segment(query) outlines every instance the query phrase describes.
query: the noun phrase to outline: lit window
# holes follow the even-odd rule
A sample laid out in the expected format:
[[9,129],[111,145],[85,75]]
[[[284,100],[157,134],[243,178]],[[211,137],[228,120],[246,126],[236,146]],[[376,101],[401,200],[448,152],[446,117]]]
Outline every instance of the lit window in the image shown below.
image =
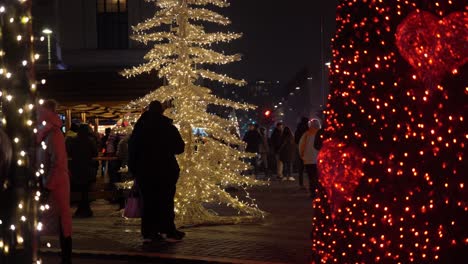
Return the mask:
[[127,0],[97,0],[97,9],[98,13],[122,13],[127,12]]
[[97,0],[97,13],[98,47],[102,49],[123,49],[128,48],[128,23],[127,0]]

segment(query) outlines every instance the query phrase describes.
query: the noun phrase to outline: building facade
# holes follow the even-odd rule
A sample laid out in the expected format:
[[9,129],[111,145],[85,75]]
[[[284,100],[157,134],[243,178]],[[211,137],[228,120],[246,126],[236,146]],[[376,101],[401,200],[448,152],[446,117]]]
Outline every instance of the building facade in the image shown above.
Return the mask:
[[[41,86],[39,90],[39,95],[44,98],[53,98],[60,102],[62,111],[67,113],[69,119],[81,119],[84,123],[87,119],[104,118],[118,118],[121,107],[130,101],[141,97],[162,85],[162,81],[153,73],[130,79],[126,79],[117,73],[125,68],[134,66],[144,62],[143,58],[148,49],[128,37],[132,35],[132,26],[144,20],[153,16],[156,9],[153,3],[149,3],[143,0],[35,0],[33,4],[33,29],[35,34],[41,41],[37,43],[36,48],[41,57],[37,62],[37,72],[38,78],[47,80],[46,84]],[[100,109],[96,111],[91,109]]]
[[284,93],[280,100],[274,103],[274,113],[275,121],[281,121],[291,128],[295,128],[301,117],[314,118],[322,119],[322,111],[326,104],[328,92],[328,88],[322,81],[321,72],[314,72],[306,68],[300,71],[288,82],[283,90]]
[[45,28],[51,29],[52,49],[54,65],[61,69],[101,69],[135,65],[142,62],[146,49],[128,37],[132,35],[131,26],[153,16],[155,10],[154,3],[149,3],[142,0],[38,0],[33,2],[34,31],[41,34]]

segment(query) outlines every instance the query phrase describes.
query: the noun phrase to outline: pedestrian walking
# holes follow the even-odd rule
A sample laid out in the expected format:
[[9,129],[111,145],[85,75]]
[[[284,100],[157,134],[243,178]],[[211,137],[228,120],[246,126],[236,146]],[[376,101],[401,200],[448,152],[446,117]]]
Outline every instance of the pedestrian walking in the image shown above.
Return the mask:
[[314,146],[316,133],[320,128],[320,123],[318,119],[314,119],[309,122],[309,128],[306,133],[304,133],[300,140],[299,145],[299,152],[302,159],[304,163],[306,172],[307,172],[309,180],[309,190],[311,198],[315,197],[319,184],[318,180],[317,165],[317,160],[318,150]]
[[128,166],[128,142],[131,135],[132,134],[127,134],[129,135],[126,135],[119,141],[116,154],[119,159],[121,162],[121,166],[123,167]]
[[93,160],[98,154],[98,150],[96,142],[92,138],[88,125],[84,124],[79,126],[77,136],[71,140],[68,151],[70,158],[70,167],[72,184],[75,189],[81,193],[81,198],[77,209],[74,214],[75,217],[90,217],[94,215],[90,206],[89,195],[89,190],[91,186],[96,180],[97,168],[98,170],[97,161]]
[[71,140],[77,136],[77,134],[79,127],[80,126],[75,123],[72,123],[69,130],[65,132],[65,139],[66,146],[67,148],[71,141]]
[[282,122],[278,122],[270,137],[270,142],[272,151],[275,157],[276,162],[277,176],[278,180],[283,178],[283,164],[281,160],[280,161],[279,149],[281,145],[282,134],[283,132],[284,126]]
[[105,129],[105,133],[101,139],[100,142],[100,151],[104,152],[105,153],[107,149],[107,142],[111,133],[111,127],[110,129],[109,127]]
[[265,176],[265,178],[269,178],[270,177],[268,160],[269,148],[268,140],[266,128],[262,127],[258,129],[262,140],[260,145],[259,146],[259,156],[260,166],[264,172]]
[[[120,161],[121,166],[122,168],[127,167],[128,167],[128,142],[131,135],[132,134],[127,134],[122,138],[118,144],[117,150],[116,154]],[[119,210],[123,208],[125,208],[125,200],[123,192],[124,191],[116,187],[115,191],[115,195],[116,201],[119,205]],[[119,171],[121,174],[120,178],[124,181],[133,178],[133,177],[129,171],[127,173],[123,173],[124,177],[123,178],[121,172]]]
[[43,146],[38,148],[37,160],[39,166],[44,167],[44,173],[42,177],[42,183],[44,190],[44,195],[51,203],[52,213],[50,217],[55,219],[45,219],[50,222],[57,222],[60,240],[62,264],[66,264],[71,263],[72,243],[72,221],[70,211],[70,187],[67,155],[64,136],[61,131],[62,123],[59,117],[56,113],[57,103],[52,100],[47,100],[37,109],[38,123],[42,125],[38,128],[37,137],[37,142]]
[[[111,130],[110,134],[107,140],[107,142],[105,156],[110,157],[117,157],[117,150],[119,141],[125,136],[117,131],[119,130],[113,129],[115,130]],[[118,172],[121,166],[121,160],[119,159],[112,159],[107,163],[108,169],[107,167],[109,178],[109,182],[111,186],[111,188],[115,188],[115,183],[121,182],[121,176],[119,172]]]
[[[302,117],[298,125],[297,126],[294,136],[295,140],[295,142],[299,147],[299,142],[304,133],[308,130],[308,118],[304,117]],[[302,159],[299,154],[299,152],[298,151],[296,157],[296,161],[298,172],[298,179],[299,185],[301,188],[305,188],[304,185],[303,181],[304,181],[303,177],[304,171],[304,164]]]
[[294,177],[292,177],[292,168],[293,162],[297,152],[297,148],[294,139],[294,137],[289,127],[285,127],[282,135],[281,144],[279,148],[279,152],[280,160],[283,164],[284,168],[284,176],[281,180],[286,180],[295,181]]
[[244,134],[243,140],[247,145],[245,151],[251,153],[256,154],[256,156],[249,159],[251,165],[253,169],[253,174],[256,175],[257,173],[257,156],[259,152],[260,145],[262,144],[262,138],[260,134],[255,125],[256,124],[250,124],[248,130],[245,135]]
[[129,140],[129,158],[128,163],[129,169],[135,177],[139,189],[143,204],[142,212],[141,231],[145,243],[151,242],[156,240],[165,239],[170,242],[179,241],[183,239],[185,233],[177,230],[174,221],[175,217],[174,206],[174,198],[176,191],[176,186],[179,176],[180,170],[175,155],[183,153],[185,146],[184,142],[178,130],[173,124],[172,120],[163,115],[163,109],[162,104],[158,101],[152,101],[149,106],[148,111],[144,112],[136,124]]

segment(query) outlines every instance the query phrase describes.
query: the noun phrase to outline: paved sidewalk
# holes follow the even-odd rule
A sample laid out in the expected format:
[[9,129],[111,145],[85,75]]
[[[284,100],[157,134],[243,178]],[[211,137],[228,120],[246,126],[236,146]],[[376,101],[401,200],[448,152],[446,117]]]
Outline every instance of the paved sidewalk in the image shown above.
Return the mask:
[[[297,182],[282,182],[272,181],[269,186],[259,187],[250,190],[251,197],[255,198],[260,208],[270,214],[262,222],[250,224],[212,226],[192,227],[182,229],[187,235],[184,241],[175,244],[165,243],[156,244],[149,247],[142,247],[138,223],[133,220],[127,222],[122,218],[110,215],[115,211],[115,207],[103,204],[92,204],[96,217],[85,219],[74,219],[73,247],[75,256],[84,256],[101,259],[114,258],[114,262],[109,263],[237,263],[309,263],[310,234],[312,210],[307,191],[299,189]],[[52,248],[43,248],[43,252],[57,252],[58,242],[55,237],[43,237],[42,243],[51,242]],[[87,259],[80,259],[77,263],[102,263],[100,262],[81,262]],[[53,263],[54,257],[50,255],[46,257]],[[241,196],[241,191],[233,193]]]

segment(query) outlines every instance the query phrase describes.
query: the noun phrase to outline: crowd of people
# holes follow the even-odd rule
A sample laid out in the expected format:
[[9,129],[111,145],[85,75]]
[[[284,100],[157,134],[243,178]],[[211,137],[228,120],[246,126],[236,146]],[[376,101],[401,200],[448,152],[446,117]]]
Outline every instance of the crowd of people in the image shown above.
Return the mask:
[[[106,128],[103,135],[94,132],[90,125],[72,123],[70,128],[65,134],[65,141],[68,158],[68,165],[70,172],[71,187],[72,191],[80,193],[80,199],[77,209],[74,214],[75,217],[80,217],[84,218],[93,216],[93,212],[90,205],[89,192],[92,186],[96,182],[96,178],[99,168],[99,161],[95,158],[99,157],[104,158],[112,158],[107,162],[102,162],[100,167],[102,176],[107,171],[109,178],[109,188],[118,194],[115,183],[122,182],[122,174],[118,172],[120,168],[127,166],[128,160],[128,140],[131,135],[122,134],[113,132],[110,128]],[[125,204],[124,198],[120,195],[116,195],[109,201],[119,204],[119,209],[123,208]]]
[[[109,155],[119,155],[121,159],[117,165],[128,164],[129,169],[135,178],[135,187],[141,198],[141,233],[145,243],[162,240],[170,242],[176,242],[183,239],[185,233],[177,230],[175,225],[174,198],[180,170],[174,155],[184,153],[185,144],[179,132],[170,119],[163,115],[163,108],[160,102],[156,101],[152,102],[136,124],[132,134],[118,138],[107,129],[101,143],[87,124],[73,125],[72,129],[64,135],[61,131],[62,123],[56,112],[57,104],[54,100],[47,100],[38,109],[38,120],[40,125],[37,135],[38,153],[38,166],[44,169],[43,181],[44,199],[51,204],[53,209],[46,220],[50,223],[57,221],[57,231],[59,235],[62,254],[62,263],[71,263],[72,235],[72,219],[70,211],[70,189],[81,193],[81,198],[75,213],[76,217],[89,217],[93,215],[88,196],[90,185],[95,182],[98,168],[96,160],[100,148]],[[4,169],[3,160],[8,161],[6,154],[8,150],[2,151],[2,158],[1,169]],[[1,132],[3,142],[5,135]]]
[[[65,135],[61,132],[62,122],[56,113],[57,103],[52,100],[47,100],[37,109],[37,116],[40,126],[37,133],[38,150],[37,159],[38,164],[45,172],[42,181],[45,199],[54,207],[52,216],[58,224],[57,229],[62,251],[62,263],[71,263],[72,233],[72,223],[70,211],[70,191],[80,192],[80,200],[74,215],[78,217],[91,217],[93,213],[90,205],[89,192],[90,187],[96,180],[98,165],[96,158],[100,152],[107,156],[119,156],[108,168],[111,184],[121,180],[117,171],[120,166],[128,166],[129,171],[135,180],[134,190],[141,199],[141,232],[144,243],[163,240],[171,242],[182,240],[186,234],[175,227],[174,198],[180,171],[175,155],[185,152],[185,144],[177,128],[172,124],[172,120],[163,115],[164,110],[161,102],[153,101],[134,126],[133,133],[126,135],[118,135],[107,129],[101,138],[87,124],[73,125]],[[293,167],[297,168],[299,185],[305,189],[303,176],[305,170],[309,179],[309,191],[312,198],[318,186],[317,169],[317,155],[321,145],[320,135],[321,131],[320,121],[303,117],[294,134],[290,128],[278,122],[268,138],[268,130],[252,123],[242,139],[246,142],[246,151],[255,154],[249,161],[252,166],[252,174],[257,175],[262,172],[266,178],[284,181],[297,181],[293,175]],[[2,144],[0,170],[4,170],[12,156],[7,144]],[[0,133],[2,142],[7,140],[4,133]],[[275,168],[277,177],[272,177]]]
[[[257,178],[261,171],[266,179],[274,179],[284,181],[297,181],[292,172],[296,167],[298,174],[298,182],[300,187],[305,189],[304,182],[304,170],[307,174],[309,182],[308,190],[312,198],[315,194],[318,185],[317,166],[317,156],[321,146],[321,139],[320,135],[322,131],[320,121],[316,119],[309,120],[308,118],[302,117],[293,135],[291,128],[286,126],[281,122],[277,123],[268,139],[267,129],[256,124],[250,124],[248,129],[243,138],[246,143],[246,151],[257,155],[249,160],[252,170],[249,172]],[[276,177],[271,177],[274,168],[276,173]]]

